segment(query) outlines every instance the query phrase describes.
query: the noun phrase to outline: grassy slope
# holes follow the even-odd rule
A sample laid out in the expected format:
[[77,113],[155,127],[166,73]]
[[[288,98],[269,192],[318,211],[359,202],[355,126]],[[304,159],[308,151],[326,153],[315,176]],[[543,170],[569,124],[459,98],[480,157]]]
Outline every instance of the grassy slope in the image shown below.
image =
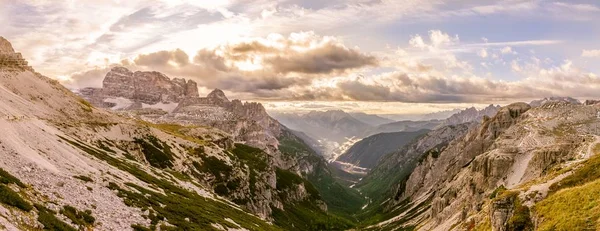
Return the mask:
[[550,195],[545,199],[538,203],[534,208],[536,215],[541,222],[539,226],[539,230],[580,230],[584,229],[595,230],[600,230],[600,144],[594,148],[595,155],[586,161],[569,176],[559,182],[550,186]]

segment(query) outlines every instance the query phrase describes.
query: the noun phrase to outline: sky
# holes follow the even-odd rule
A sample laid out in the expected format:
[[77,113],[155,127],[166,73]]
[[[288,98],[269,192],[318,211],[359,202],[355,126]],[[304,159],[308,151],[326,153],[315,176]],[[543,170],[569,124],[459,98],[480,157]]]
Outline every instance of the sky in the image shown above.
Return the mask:
[[172,78],[181,77],[197,81],[203,94],[217,88],[224,90],[229,97],[262,102],[269,110],[290,111],[322,110],[335,108],[379,114],[418,114],[471,106],[482,107],[491,104],[504,104],[553,96],[569,96],[583,99],[600,97],[600,2],[595,0],[558,1],[554,0],[346,0],[270,0],[199,0],[129,1],[90,0],[80,1],[0,0],[0,36],[7,38],[38,72],[58,80],[70,89],[101,86],[104,77],[111,67],[124,66],[135,71],[160,71]]

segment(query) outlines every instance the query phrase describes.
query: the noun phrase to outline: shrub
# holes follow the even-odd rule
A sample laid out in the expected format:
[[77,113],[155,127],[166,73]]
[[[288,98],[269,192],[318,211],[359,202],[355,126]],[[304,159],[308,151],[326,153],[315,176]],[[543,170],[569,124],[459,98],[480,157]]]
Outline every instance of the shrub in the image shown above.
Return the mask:
[[0,185],[0,202],[8,205],[16,207],[24,211],[28,212],[32,210],[33,206],[27,202],[17,193],[5,185]]
[[0,183],[7,184],[13,183],[18,185],[20,187],[24,188],[25,186],[25,184],[24,184],[17,178],[5,171],[4,169],[0,168]]
[[56,217],[54,212],[40,205],[35,204],[36,209],[37,207],[38,213],[38,222],[39,222],[44,226],[44,230],[63,231],[78,231]]
[[495,189],[488,198],[492,199],[496,198],[497,195],[500,195],[506,191],[506,189],[504,185],[501,185]]
[[93,213],[89,210],[84,211],[86,212],[79,211],[75,208],[67,205],[63,207],[63,209],[59,212],[64,215],[68,218],[74,223],[81,226],[89,226],[94,224],[95,220],[95,218],[90,214]]
[[174,166],[172,162],[173,158],[173,154],[171,151],[170,146],[153,136],[148,136],[144,139],[140,139],[136,138],[134,142],[140,145],[142,149],[142,153],[143,153],[146,159],[152,166],[160,168],[169,168]]
[[73,178],[81,180],[87,183],[88,182],[94,182],[92,181],[94,180],[89,177],[82,175],[78,176],[73,176]]

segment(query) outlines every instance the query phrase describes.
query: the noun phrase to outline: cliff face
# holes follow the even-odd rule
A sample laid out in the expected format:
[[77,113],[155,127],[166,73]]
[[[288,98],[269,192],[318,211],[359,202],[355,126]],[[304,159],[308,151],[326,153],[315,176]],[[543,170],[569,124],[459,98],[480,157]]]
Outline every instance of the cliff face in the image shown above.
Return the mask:
[[28,62],[24,59],[20,53],[16,53],[12,47],[9,41],[4,38],[0,36],[0,67],[7,69],[24,69],[33,70],[28,66]]
[[278,144],[277,139],[281,128],[278,122],[269,116],[262,105],[257,103],[243,103],[239,100],[230,101],[221,90],[217,89],[213,91],[205,97],[199,97],[197,84],[193,81],[175,78],[171,79],[160,72],[133,72],[123,67],[114,67],[105,77],[102,88],[88,88],[78,91],[81,95],[97,107],[116,109],[128,115],[152,122],[161,123],[172,123],[186,125],[201,125],[214,127],[231,134],[236,142],[243,142],[262,149],[270,153],[277,151]]
[[[83,89],[84,96],[91,97],[101,97],[93,101],[102,100],[109,97],[123,97],[137,103],[151,104],[164,103],[177,103],[181,101],[185,98],[194,97],[199,97],[198,92],[197,85],[193,80],[177,79],[170,79],[162,73],[156,72],[140,72],[142,71],[133,72],[123,67],[114,67],[107,74],[103,82],[103,87],[100,89]],[[95,93],[86,95],[85,92],[93,92]]]
[[[445,149],[434,156],[430,155],[417,164],[407,180],[399,183],[395,201],[396,205],[419,213],[399,214],[396,218],[380,223],[381,226],[416,226],[424,230],[434,229],[439,230],[459,229],[474,224],[488,224],[496,230],[503,230],[511,225],[511,218],[520,211],[526,210],[538,201],[545,198],[549,183],[543,183],[554,178],[553,169],[557,166],[573,164],[587,158],[597,135],[596,107],[562,102],[551,102],[532,109],[527,103],[516,103],[501,108],[495,116],[484,118],[482,123],[472,128],[465,135],[450,142]],[[505,188],[517,196],[500,196],[499,188]],[[533,185],[538,196],[530,197],[529,185]],[[497,199],[489,200],[497,195]]]

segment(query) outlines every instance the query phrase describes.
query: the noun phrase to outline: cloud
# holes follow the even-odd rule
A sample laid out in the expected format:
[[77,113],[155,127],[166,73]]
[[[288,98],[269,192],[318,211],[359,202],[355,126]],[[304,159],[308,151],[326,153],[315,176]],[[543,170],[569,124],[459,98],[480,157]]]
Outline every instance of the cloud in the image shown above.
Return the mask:
[[516,46],[534,46],[551,45],[563,43],[563,41],[559,40],[526,40],[524,41],[518,41],[496,42],[488,42],[482,43],[468,44],[468,46],[477,47],[483,47],[487,46],[490,47],[495,46],[495,47]]
[[505,47],[500,50],[502,54],[517,54],[517,52],[515,51],[513,51],[512,47],[508,46]]
[[189,57],[186,53],[179,49],[172,51],[162,51],[149,54],[141,54],[135,58],[134,63],[138,65],[154,67],[168,65],[184,66],[189,64]]
[[[133,70],[152,71],[160,71],[171,77],[184,77],[196,80],[202,86],[209,88],[217,88],[261,98],[279,97],[310,85],[314,79],[324,79],[329,78],[333,75],[344,75],[361,68],[378,65],[378,61],[376,57],[363,53],[357,48],[348,48],[337,38],[317,35],[312,32],[291,33],[288,37],[273,33],[265,38],[252,38],[241,41],[228,43],[212,48],[201,49],[191,58],[187,53],[179,49],[141,54],[131,59],[125,59],[120,64]],[[62,81],[71,86],[87,86],[89,76],[98,76],[100,69],[95,68],[87,72],[79,73],[72,75],[70,80]]]
[[600,12],[600,7],[594,5],[588,4],[573,4],[561,2],[554,2],[553,4],[556,6],[564,8],[569,10],[583,12]]
[[600,57],[600,50],[584,50],[583,49],[581,57],[582,56],[583,57],[589,57],[587,58],[596,57]]
[[488,53],[486,49],[483,48],[479,50],[478,55],[479,56],[482,58],[486,58],[488,57]]

